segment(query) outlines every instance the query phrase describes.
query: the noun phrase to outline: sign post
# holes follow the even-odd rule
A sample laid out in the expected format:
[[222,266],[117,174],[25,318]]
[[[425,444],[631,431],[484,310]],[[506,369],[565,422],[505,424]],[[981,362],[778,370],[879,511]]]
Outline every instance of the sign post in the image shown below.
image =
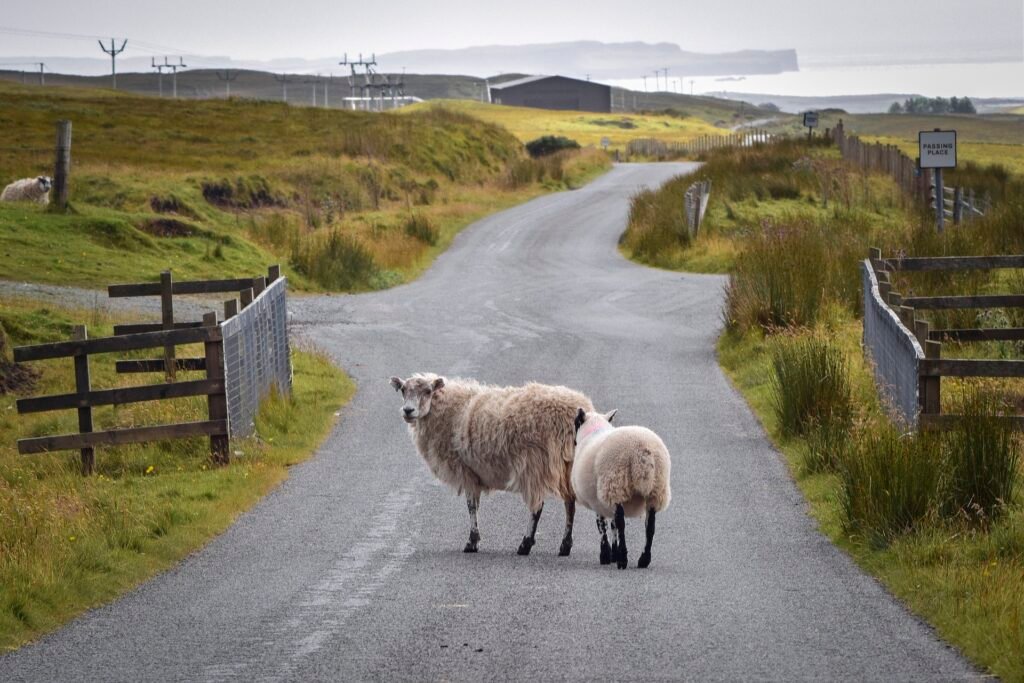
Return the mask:
[[945,131],[936,128],[932,131],[919,131],[919,165],[921,169],[932,169],[934,181],[934,199],[936,215],[936,227],[939,232],[943,232],[945,215],[944,190],[942,170],[946,168],[955,168],[957,159],[957,135],[955,130]]
[[810,140],[813,135],[813,129],[818,127],[819,119],[819,114],[815,111],[808,111],[803,114],[803,125],[808,128],[808,139]]

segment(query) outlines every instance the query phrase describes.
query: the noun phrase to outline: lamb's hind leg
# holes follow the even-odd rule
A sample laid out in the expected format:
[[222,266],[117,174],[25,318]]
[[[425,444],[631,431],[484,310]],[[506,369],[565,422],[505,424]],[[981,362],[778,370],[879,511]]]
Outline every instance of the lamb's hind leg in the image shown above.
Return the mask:
[[642,568],[648,567],[651,561],[651,550],[655,529],[655,519],[656,513],[654,508],[650,508],[647,513],[646,520],[646,542],[644,551],[638,560],[637,567]]
[[529,555],[530,552],[535,543],[535,538],[537,529],[543,508],[543,501],[537,510],[531,513],[528,529],[528,534],[523,539],[517,551],[517,554],[523,556]]
[[600,564],[605,565],[610,564],[612,560],[612,549],[609,543],[607,535],[608,526],[605,516],[597,515],[597,526],[598,530],[601,535],[600,548]]
[[464,553],[475,553],[478,549],[478,544],[481,538],[478,525],[478,510],[480,498],[480,493],[466,493],[467,506],[470,518],[471,527],[470,529],[469,540],[464,548]]
[[625,535],[624,509],[621,504],[617,504],[615,508],[615,523],[618,539],[615,555],[616,562],[619,569],[625,569],[628,563],[628,559]]
[[572,536],[575,511],[575,498],[571,498],[564,501],[565,506],[566,518],[565,529],[564,534],[559,551],[559,556],[569,556],[572,548],[573,542]]

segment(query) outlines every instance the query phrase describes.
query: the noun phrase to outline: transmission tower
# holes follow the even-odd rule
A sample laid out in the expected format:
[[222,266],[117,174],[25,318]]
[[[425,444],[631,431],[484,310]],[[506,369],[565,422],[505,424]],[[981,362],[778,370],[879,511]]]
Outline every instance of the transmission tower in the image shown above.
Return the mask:
[[128,39],[124,39],[120,48],[116,48],[115,44],[115,40],[111,38],[109,51],[105,46],[102,41],[98,41],[101,48],[106,54],[110,55],[112,64],[112,85],[113,89],[117,90],[116,77],[116,57],[124,50]]
[[226,92],[226,97],[231,98],[231,82],[237,79],[239,71],[227,69],[222,72],[217,70],[216,74],[219,80],[225,82]]
[[188,66],[183,63],[183,58],[179,56],[179,61],[176,65],[169,62],[167,57],[165,55],[163,66],[161,67],[170,69],[172,73],[172,96],[175,100],[177,97],[177,70],[180,68],[185,68]]
[[[343,66],[349,66],[351,71],[349,78],[350,90],[354,98],[358,86],[359,92],[359,102],[368,110],[372,101],[372,91],[377,85],[373,68],[377,63],[373,54],[368,61],[360,54],[358,60],[348,60],[346,53],[339,64]],[[358,76],[363,76],[363,84],[357,86]],[[369,99],[366,98],[369,92]]]
[[289,81],[289,74],[274,74],[275,81],[276,80],[282,84],[282,101],[287,103],[288,99],[287,90],[287,85]]
[[157,69],[158,75],[158,89],[159,97],[163,98],[162,75],[165,64],[157,64],[155,61],[155,56],[151,60],[151,68]]

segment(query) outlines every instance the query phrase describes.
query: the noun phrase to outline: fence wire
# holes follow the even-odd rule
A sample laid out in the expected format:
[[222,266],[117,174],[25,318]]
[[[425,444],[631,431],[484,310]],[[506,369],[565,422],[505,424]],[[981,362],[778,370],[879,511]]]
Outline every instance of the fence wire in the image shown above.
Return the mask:
[[229,434],[233,437],[244,437],[253,434],[255,418],[260,402],[275,385],[283,393],[291,393],[292,373],[287,328],[286,279],[282,277],[274,281],[248,306],[222,324]]
[[918,364],[924,357],[923,350],[915,336],[902,323],[897,316],[883,301],[879,292],[877,279],[869,259],[862,262],[862,275],[864,306],[863,340],[865,349],[872,362],[877,387],[883,402],[893,419],[909,427],[916,428],[920,407],[918,391],[919,383]]

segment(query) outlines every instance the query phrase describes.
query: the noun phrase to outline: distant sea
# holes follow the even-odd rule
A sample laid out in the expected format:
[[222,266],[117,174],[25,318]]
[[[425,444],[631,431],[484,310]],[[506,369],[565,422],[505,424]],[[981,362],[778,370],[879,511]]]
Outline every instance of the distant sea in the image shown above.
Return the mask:
[[[930,96],[963,96],[991,98],[1009,98],[1024,97],[1024,62],[1007,62],[844,66],[819,62],[801,67],[801,71],[770,75],[740,75],[721,77],[692,77],[692,93],[697,94],[726,91],[808,97],[886,93],[909,93]],[[668,91],[691,93],[691,77],[669,71]],[[641,79],[604,81],[612,85],[643,91],[645,82]],[[655,80],[653,74],[647,77],[647,90],[655,91]],[[666,90],[665,79],[660,77],[657,90]]]

